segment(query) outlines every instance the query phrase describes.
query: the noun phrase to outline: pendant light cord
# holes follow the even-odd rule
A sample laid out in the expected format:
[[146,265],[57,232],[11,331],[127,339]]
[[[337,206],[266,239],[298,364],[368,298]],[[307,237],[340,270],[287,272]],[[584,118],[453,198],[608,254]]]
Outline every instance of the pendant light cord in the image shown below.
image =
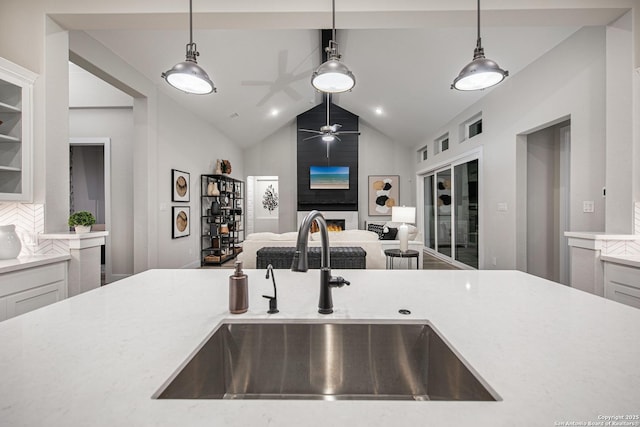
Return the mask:
[[190,44],[193,44],[193,28],[192,9],[192,0],[190,0],[189,3],[189,16],[190,36]]
[[335,43],[336,38],[335,19],[335,0],[332,0],[332,38]]
[[477,48],[481,50],[481,44],[480,25],[481,25],[480,18],[480,0],[477,0]]

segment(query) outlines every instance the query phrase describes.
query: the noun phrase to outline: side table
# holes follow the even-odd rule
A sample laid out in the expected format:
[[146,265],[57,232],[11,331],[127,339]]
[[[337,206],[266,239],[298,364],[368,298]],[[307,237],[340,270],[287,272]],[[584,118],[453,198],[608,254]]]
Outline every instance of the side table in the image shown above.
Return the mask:
[[407,267],[410,267],[410,258],[415,258],[416,262],[416,269],[419,269],[419,252],[415,250],[410,249],[406,251],[402,251],[399,249],[385,249],[384,253],[386,257],[386,269],[394,269],[394,263],[393,265],[394,258],[407,258]]

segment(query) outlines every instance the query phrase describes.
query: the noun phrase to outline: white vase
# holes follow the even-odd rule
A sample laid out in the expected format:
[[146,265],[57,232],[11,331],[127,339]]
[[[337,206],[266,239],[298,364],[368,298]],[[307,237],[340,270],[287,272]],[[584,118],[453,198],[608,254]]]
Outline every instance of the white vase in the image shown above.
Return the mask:
[[21,248],[21,242],[18,236],[15,231],[15,225],[11,224],[12,225],[0,225],[0,259],[11,259],[15,258],[19,255]]
[[220,194],[220,192],[217,185],[217,182],[213,181],[215,182],[210,182],[207,187],[207,195],[210,196],[219,196]]
[[75,225],[74,227],[76,234],[81,234],[90,232],[91,228],[91,225],[87,226],[81,225]]

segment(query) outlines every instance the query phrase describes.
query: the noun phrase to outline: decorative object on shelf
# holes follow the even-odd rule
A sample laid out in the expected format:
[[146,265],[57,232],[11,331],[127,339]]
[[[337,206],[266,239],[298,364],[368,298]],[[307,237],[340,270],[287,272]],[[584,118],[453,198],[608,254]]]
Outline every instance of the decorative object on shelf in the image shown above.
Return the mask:
[[329,59],[320,65],[313,73],[311,79],[311,83],[316,90],[327,93],[339,93],[349,91],[355,86],[355,77],[345,64],[340,62],[341,56],[339,53],[335,27],[335,0],[332,0],[332,37],[329,42],[329,46],[324,49]]
[[465,91],[481,90],[498,84],[508,76],[509,72],[500,68],[497,63],[485,57],[483,47],[481,46],[480,25],[480,0],[477,0],[477,43],[474,52],[473,60],[463,68],[452,84],[450,88]]
[[220,190],[219,192],[217,181],[210,181],[207,187],[207,195],[210,196],[219,196],[220,194]]
[[218,91],[204,69],[198,65],[196,59],[199,54],[196,45],[193,41],[192,4],[192,0],[189,0],[189,28],[190,40],[186,47],[186,60],[177,64],[171,69],[160,75],[172,86],[184,92],[192,94],[207,94]]
[[279,197],[272,184],[270,184],[265,191],[262,202],[264,209],[269,211],[270,214],[273,211],[278,207],[279,201]]
[[228,224],[225,223],[220,225],[220,234],[229,234],[229,228]]
[[401,206],[403,207],[394,206],[392,209],[392,222],[402,223],[398,229],[397,237],[400,242],[400,250],[405,253],[408,249],[408,228],[406,223],[411,223],[412,225],[415,221],[416,207],[409,207]]
[[190,207],[186,206],[173,206],[172,209],[172,238],[177,238],[189,236],[190,232]]
[[219,202],[216,198],[214,201],[212,201],[210,209],[210,213],[212,216],[215,215],[219,215],[221,211],[221,207]]
[[0,260],[12,259],[17,257],[20,252],[22,247],[21,242],[15,230],[15,226],[13,223],[9,225],[0,225]]
[[96,219],[92,213],[87,211],[79,211],[70,215],[68,219],[68,224],[70,227],[74,227],[76,234],[86,233],[90,231],[92,225],[96,223]]
[[214,173],[218,175],[222,174],[222,169],[221,160],[217,158]]
[[172,168],[172,201],[177,202],[190,202],[189,194],[190,196],[190,174],[186,172],[180,171]]
[[382,216],[391,215],[392,206],[396,206],[399,199],[399,175],[374,175],[368,177],[368,202],[369,206],[368,211],[369,216]]
[[225,159],[221,160],[221,169],[223,174],[230,174],[232,170],[231,164],[229,160],[223,160]]

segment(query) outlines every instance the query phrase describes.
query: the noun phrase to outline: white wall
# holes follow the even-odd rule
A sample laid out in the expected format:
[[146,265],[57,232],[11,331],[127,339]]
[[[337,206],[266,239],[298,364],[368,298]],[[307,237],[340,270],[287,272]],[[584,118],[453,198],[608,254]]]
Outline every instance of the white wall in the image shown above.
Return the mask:
[[606,28],[606,92],[606,183],[607,187],[605,232],[619,234],[633,234],[633,150],[632,89],[632,54],[631,11]]
[[254,146],[244,150],[244,162],[247,175],[258,176],[277,176],[279,185],[279,233],[296,230],[297,220],[297,197],[297,172],[296,167],[297,157],[296,152],[297,148],[297,135],[296,120],[294,120]]
[[133,154],[134,134],[133,113],[131,108],[96,108],[94,109],[70,109],[69,114],[69,121],[70,137],[80,138],[93,137],[110,137],[111,154],[111,224],[110,235],[112,267],[112,274],[117,276],[130,275],[134,273],[133,262],[134,255],[133,240],[133,186]]
[[365,221],[390,221],[392,216],[368,216],[368,175],[400,175],[400,195],[398,205],[416,206],[416,188],[415,177],[412,172],[415,168],[415,159],[414,150],[396,142],[376,130],[361,120],[359,124],[359,129],[361,133],[359,137],[359,211],[360,229],[364,228]]
[[[605,30],[601,27],[587,27],[580,30],[519,73],[510,77],[492,90],[483,98],[417,146],[433,145],[433,141],[449,131],[450,149],[420,164],[420,172],[483,145],[481,206],[480,215],[484,236],[480,237],[485,263],[480,268],[510,269],[516,267],[516,247],[517,155],[518,135],[526,134],[568,118],[572,123],[570,226],[572,230],[589,231],[600,231],[604,229],[604,203],[600,193],[604,184],[605,130]],[[482,111],[483,133],[459,144],[459,124]],[[595,214],[582,214],[582,200],[595,200]],[[508,212],[497,212],[498,203],[506,203]],[[496,266],[488,264],[495,256]],[[452,96],[464,96],[464,93],[452,93]]]
[[[158,94],[158,175],[149,186],[149,190],[157,193],[159,206],[158,235],[158,265],[164,268],[198,267],[200,263],[200,175],[214,173],[216,158],[231,160],[232,169],[231,177],[244,180],[243,154],[240,148],[216,129],[185,110],[166,95]],[[171,202],[171,168],[190,173],[190,203]],[[190,236],[172,240],[172,206],[190,206],[191,221]]]

